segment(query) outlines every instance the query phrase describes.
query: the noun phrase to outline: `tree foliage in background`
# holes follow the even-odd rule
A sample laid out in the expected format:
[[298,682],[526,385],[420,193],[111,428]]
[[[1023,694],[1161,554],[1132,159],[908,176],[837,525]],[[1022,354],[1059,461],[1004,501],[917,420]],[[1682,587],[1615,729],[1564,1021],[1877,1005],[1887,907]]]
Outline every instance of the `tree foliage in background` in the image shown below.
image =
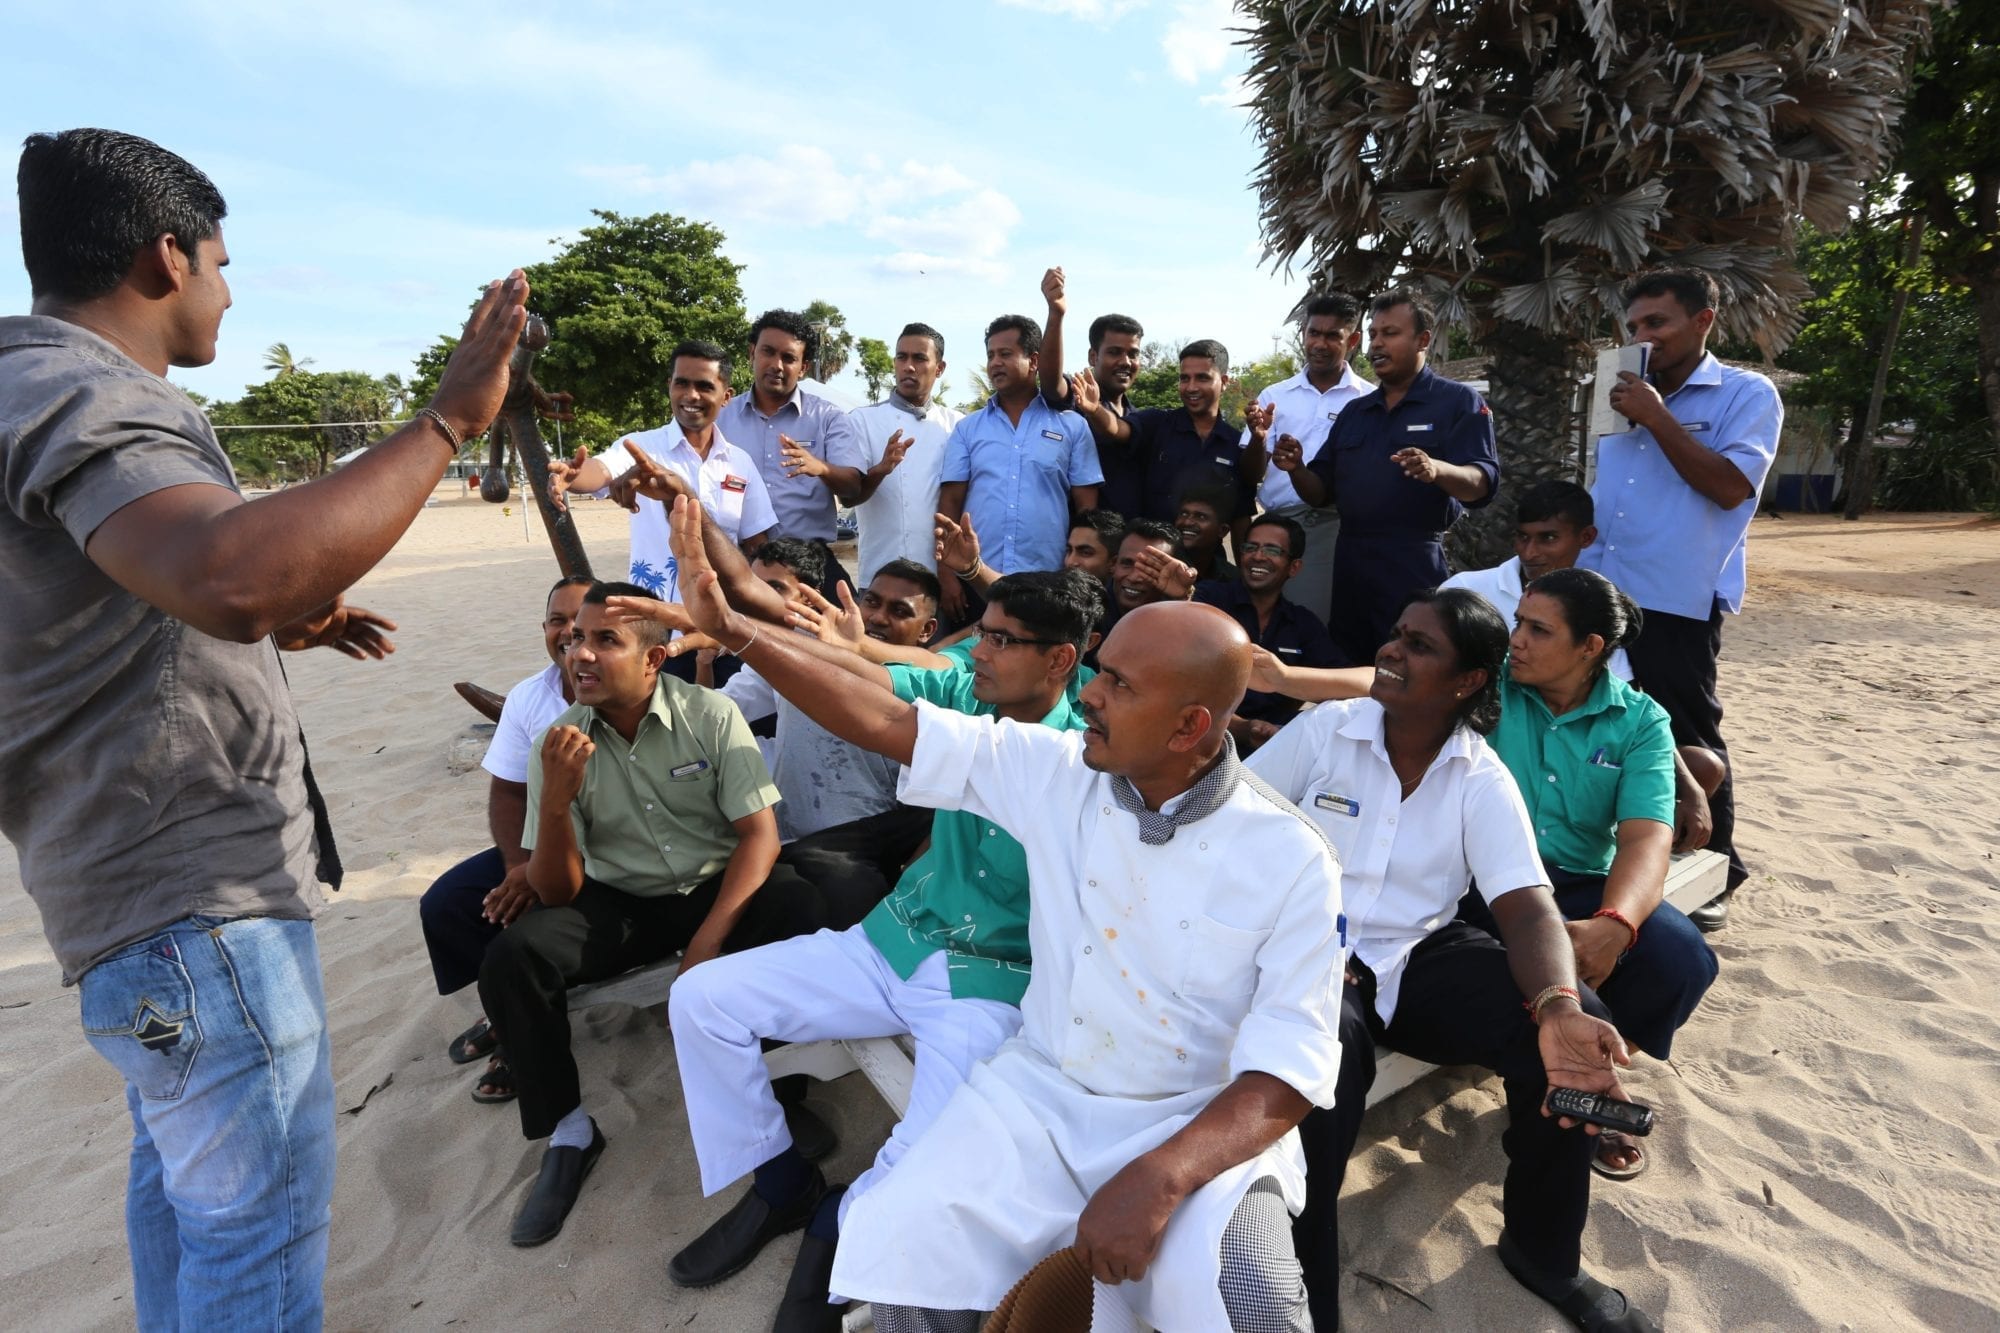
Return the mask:
[[2000,444],[2000,5],[1990,0],[1960,0],[1954,8],[1936,16],[1931,50],[1918,61],[1896,166],[1907,181],[1905,203],[1923,211],[1927,222],[1930,264],[1937,274],[1969,290],[1977,310],[1976,368],[1986,426],[1993,440]]
[[[1225,420],[1241,425],[1245,410],[1265,388],[1297,373],[1299,362],[1294,351],[1284,350],[1248,363],[1232,362],[1230,383],[1223,393],[1220,411]],[[1171,408],[1180,406],[1178,346],[1160,341],[1148,341],[1141,347],[1142,368],[1126,395],[1133,408]]]
[[[306,362],[294,362],[263,383],[247,387],[241,399],[209,405],[210,419],[218,426],[303,426],[313,423],[393,423],[403,415],[409,394],[398,376],[375,377],[359,371],[318,372],[298,368]],[[335,458],[387,433],[394,425],[316,425],[311,429],[263,430],[229,429],[217,433],[240,477],[254,482],[310,479],[324,474]]]
[[[735,362],[738,388],[748,385],[747,330],[738,276],[741,270],[720,251],[725,235],[715,227],[663,213],[635,217],[593,209],[598,224],[586,227],[551,260],[526,267],[532,311],[551,323],[553,341],[536,362],[535,377],[547,390],[573,393],[577,418],[567,433],[588,444],[603,445],[626,433],[659,426],[669,418],[668,384],[672,347],[686,338],[708,339],[728,349]],[[412,401],[426,402],[457,338],[447,335],[418,357],[411,380]]]
[[885,397],[894,381],[895,368],[893,352],[884,340],[862,336],[857,342],[857,352],[860,371],[866,383],[868,397],[871,402],[880,401]]
[[1542,477],[1579,475],[1575,399],[1588,339],[1615,331],[1619,281],[1649,263],[1673,261],[1709,271],[1723,290],[1722,331],[1778,352],[1799,327],[1798,307],[1810,294],[1791,261],[1796,219],[1837,233],[1884,165],[1906,82],[1908,51],[1924,37],[1932,0],[1772,0],[1752,7],[1729,0],[1669,0],[1651,5],[1600,0],[1438,0],[1423,4],[1349,3],[1344,0],[1240,0],[1248,25],[1250,111],[1264,152],[1257,179],[1268,255],[1308,263],[1314,285],[1369,295],[1398,280],[1426,288],[1492,359],[1490,398],[1507,476],[1498,499],[1453,544],[1460,563],[1493,563],[1505,550],[1514,496]]
[[856,345],[855,337],[848,327],[844,314],[833,303],[816,298],[800,312],[808,324],[814,326],[818,337],[818,367],[815,377],[824,382],[830,381],[842,371],[853,357]]

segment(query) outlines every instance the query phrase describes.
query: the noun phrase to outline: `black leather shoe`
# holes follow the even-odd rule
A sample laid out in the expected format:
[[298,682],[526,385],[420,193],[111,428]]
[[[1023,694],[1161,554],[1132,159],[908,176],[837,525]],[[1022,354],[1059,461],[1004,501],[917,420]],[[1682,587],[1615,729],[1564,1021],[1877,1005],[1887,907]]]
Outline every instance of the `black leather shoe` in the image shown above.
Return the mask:
[[1690,921],[1704,934],[1721,930],[1727,923],[1731,901],[1736,890],[1730,889],[1687,914]]
[[795,1201],[776,1211],[752,1188],[720,1219],[674,1256],[667,1267],[671,1281],[682,1287],[703,1288],[721,1281],[744,1269],[770,1240],[807,1225],[827,1188],[823,1175],[814,1167],[808,1186]]
[[782,1107],[795,1150],[807,1161],[816,1162],[831,1154],[837,1146],[837,1139],[833,1131],[817,1113],[802,1103]]
[[1643,1312],[1631,1305],[1623,1294],[1580,1271],[1565,1279],[1552,1279],[1532,1266],[1503,1229],[1497,1248],[1502,1265],[1522,1286],[1556,1308],[1583,1333],[1660,1333],[1657,1324]]
[[579,1194],[581,1188],[606,1146],[606,1139],[592,1119],[592,1142],[587,1148],[551,1147],[545,1151],[537,1180],[514,1219],[510,1239],[517,1248],[539,1246],[558,1235]]
[[838,1241],[808,1234],[803,1239],[775,1319],[774,1333],[840,1333],[845,1305],[830,1304],[830,1279]]

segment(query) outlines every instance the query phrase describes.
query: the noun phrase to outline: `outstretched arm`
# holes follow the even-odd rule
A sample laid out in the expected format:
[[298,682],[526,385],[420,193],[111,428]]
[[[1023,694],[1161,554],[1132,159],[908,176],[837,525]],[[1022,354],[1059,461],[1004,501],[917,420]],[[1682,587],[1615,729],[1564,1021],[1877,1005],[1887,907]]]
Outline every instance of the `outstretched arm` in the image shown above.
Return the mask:
[[[252,643],[332,602],[387,554],[421,510],[457,449],[430,417],[418,417],[338,472],[252,503],[225,485],[194,483],[165,487],[124,506],[102,522],[85,542],[87,557],[127,591],[205,634],[237,642]],[[498,412],[508,381],[508,363],[526,317],[527,281],[518,269],[503,282],[491,283],[466,325],[430,403],[462,441],[485,430]]]
[[695,625],[759,671],[771,685],[814,721],[840,738],[908,765],[913,755],[917,731],[917,710],[881,684],[859,679],[814,651],[836,653],[803,636],[758,625],[731,608],[701,541],[703,519],[698,501],[684,496],[675,502],[672,519],[672,549],[680,564],[684,604]]

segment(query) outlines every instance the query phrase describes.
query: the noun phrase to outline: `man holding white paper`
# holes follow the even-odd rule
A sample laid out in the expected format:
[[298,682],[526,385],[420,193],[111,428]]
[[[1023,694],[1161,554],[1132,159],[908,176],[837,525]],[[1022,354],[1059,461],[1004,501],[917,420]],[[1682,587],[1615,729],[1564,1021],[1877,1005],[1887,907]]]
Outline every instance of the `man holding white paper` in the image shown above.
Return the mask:
[[[1706,273],[1682,269],[1655,269],[1637,275],[1623,290],[1628,338],[1650,344],[1648,376],[1622,373],[1609,395],[1610,407],[1631,422],[1631,429],[1601,436],[1593,493],[1600,541],[1583,552],[1578,565],[1602,572],[1643,608],[1645,625],[1627,651],[1639,684],[1670,714],[1676,745],[1703,745],[1728,762],[1716,684],[1723,615],[1739,613],[1744,592],[1746,534],[1779,442],[1784,409],[1773,383],[1762,374],[1725,366],[1705,348],[1719,299],[1715,282]],[[1748,874],[1733,846],[1733,781],[1727,777],[1710,799],[1713,830],[1708,846],[1729,856],[1729,890],[1690,917],[1706,931],[1725,923],[1730,897]]]

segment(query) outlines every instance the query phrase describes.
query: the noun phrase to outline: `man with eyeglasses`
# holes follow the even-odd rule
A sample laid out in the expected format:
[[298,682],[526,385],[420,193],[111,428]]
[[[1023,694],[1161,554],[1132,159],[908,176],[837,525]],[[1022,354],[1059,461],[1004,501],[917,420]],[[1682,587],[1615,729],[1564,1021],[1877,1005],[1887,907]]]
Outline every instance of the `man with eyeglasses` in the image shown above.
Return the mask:
[[[728,1212],[672,1259],[668,1275],[683,1287],[711,1286],[744,1268],[772,1238],[808,1228],[775,1323],[779,1331],[838,1328],[828,1289],[840,1219],[852,1200],[885,1176],[977,1062],[1014,1033],[1029,975],[1026,857],[1018,841],[990,822],[969,813],[939,811],[933,819],[930,848],[906,869],[894,890],[856,928],[798,939],[791,948],[754,951],[715,962],[677,982],[669,999],[677,1056],[705,1194],[715,1194],[749,1172],[752,1186]],[[743,566],[732,545],[710,531],[703,545],[733,606],[765,622],[760,629],[911,701],[922,700],[951,711],[1078,731],[1085,725],[1074,695],[1081,651],[1100,614],[1101,585],[1081,572],[1027,572],[991,584],[976,635],[939,655],[951,664],[938,670],[877,664],[852,651],[777,629],[785,611]],[[761,1058],[762,1040],[811,1041],[909,1033],[917,1040],[915,1077],[906,1114],[867,1172],[845,1189],[833,1188],[794,1147]]]
[[[1255,517],[1240,552],[1236,578],[1226,581],[1203,581],[1195,586],[1192,599],[1221,609],[1238,622],[1253,643],[1288,665],[1335,666],[1345,663],[1319,617],[1283,595],[1287,584],[1302,572],[1308,537],[1299,520],[1267,513]],[[1240,750],[1247,753],[1261,745],[1297,714],[1301,704],[1288,696],[1250,689],[1229,725]]]

